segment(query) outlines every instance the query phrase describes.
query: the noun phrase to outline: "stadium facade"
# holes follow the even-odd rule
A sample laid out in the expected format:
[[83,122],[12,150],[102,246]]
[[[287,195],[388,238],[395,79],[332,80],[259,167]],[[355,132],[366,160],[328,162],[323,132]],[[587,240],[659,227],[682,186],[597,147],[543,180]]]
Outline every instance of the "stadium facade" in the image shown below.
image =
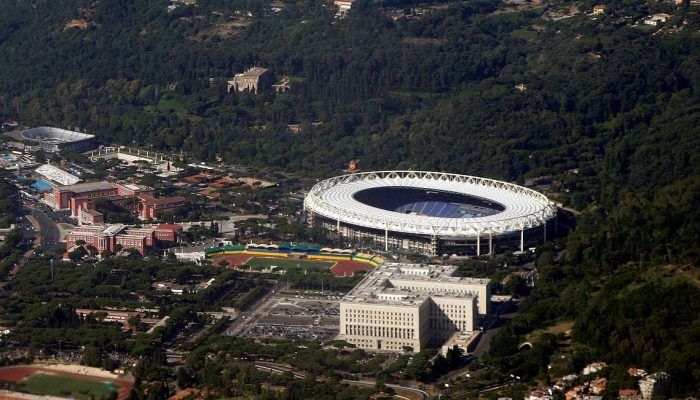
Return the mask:
[[97,147],[97,143],[94,135],[88,134],[52,127],[36,127],[22,132],[22,138],[35,142],[37,146],[46,151],[53,152],[58,152],[63,150],[75,152],[83,152]]
[[336,232],[345,239],[390,251],[417,253],[433,256],[446,254],[477,256],[510,250],[521,251],[534,244],[545,242],[555,226],[556,206],[543,194],[514,184],[485,178],[437,172],[413,171],[374,171],[340,176],[322,181],[313,186],[304,201],[304,211],[309,224],[323,227]]

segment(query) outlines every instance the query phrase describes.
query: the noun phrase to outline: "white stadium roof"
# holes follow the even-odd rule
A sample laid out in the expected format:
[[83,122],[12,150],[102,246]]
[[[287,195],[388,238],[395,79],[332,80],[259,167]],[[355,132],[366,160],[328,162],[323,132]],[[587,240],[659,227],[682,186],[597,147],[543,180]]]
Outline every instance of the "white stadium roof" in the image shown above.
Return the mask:
[[43,176],[48,178],[65,186],[68,185],[74,185],[82,180],[76,176],[75,176],[52,165],[48,164],[44,164],[37,168],[35,171]]
[[35,128],[28,129],[22,132],[22,136],[27,139],[38,141],[42,141],[50,143],[69,143],[94,138],[96,135],[89,134],[52,127],[37,127]]
[[[305,209],[321,216],[344,223],[375,229],[421,235],[433,235],[443,237],[470,237],[486,234],[500,235],[541,226],[556,215],[556,206],[545,196],[533,190],[505,182],[485,178],[436,172],[412,171],[377,171],[345,175],[321,181],[311,189],[304,202]],[[414,188],[455,193],[492,201],[503,206],[504,210],[491,215],[469,218],[447,218],[403,213],[386,210],[365,204],[357,200],[354,195],[363,190],[381,187],[393,187]]]

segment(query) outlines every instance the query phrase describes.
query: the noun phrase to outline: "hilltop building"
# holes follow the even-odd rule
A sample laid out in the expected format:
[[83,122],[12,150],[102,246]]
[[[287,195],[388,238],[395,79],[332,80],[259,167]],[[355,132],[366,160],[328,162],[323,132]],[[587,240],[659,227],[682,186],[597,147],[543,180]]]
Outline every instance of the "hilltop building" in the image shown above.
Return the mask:
[[477,279],[454,276],[457,270],[456,266],[421,265],[417,264],[382,264],[363,279],[340,303],[340,334],[338,338],[361,348],[377,350],[402,351],[409,348],[416,352],[430,345],[437,346],[442,344],[457,332],[472,332],[477,330],[477,315],[488,315],[491,295],[489,279]]
[[272,88],[275,93],[285,93],[290,91],[292,85],[289,76],[282,76],[278,82],[272,85]]
[[667,22],[671,17],[671,15],[664,13],[658,13],[649,16],[643,20],[643,23],[647,25],[657,26],[658,25]]
[[228,81],[228,92],[234,91],[241,92],[252,92],[257,94],[272,90],[271,89],[275,79],[269,69],[258,67],[252,67],[244,72],[236,74],[232,80]]
[[333,4],[337,7],[337,11],[336,16],[341,17],[345,16],[352,8],[353,4],[356,0],[334,0]]
[[649,400],[658,395],[667,395],[670,388],[670,375],[664,372],[656,372],[648,375],[639,381],[639,386],[641,394],[644,400]]

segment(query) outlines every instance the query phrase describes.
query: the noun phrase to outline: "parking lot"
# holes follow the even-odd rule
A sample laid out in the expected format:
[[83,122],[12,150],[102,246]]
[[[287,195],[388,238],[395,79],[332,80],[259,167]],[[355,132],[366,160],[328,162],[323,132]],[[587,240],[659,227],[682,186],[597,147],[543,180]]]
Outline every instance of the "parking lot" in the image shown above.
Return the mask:
[[339,296],[322,296],[309,293],[292,295],[288,294],[276,294],[261,309],[261,313],[254,318],[249,318],[245,325],[237,334],[255,337],[275,337],[293,339],[328,339],[334,337],[339,331]]

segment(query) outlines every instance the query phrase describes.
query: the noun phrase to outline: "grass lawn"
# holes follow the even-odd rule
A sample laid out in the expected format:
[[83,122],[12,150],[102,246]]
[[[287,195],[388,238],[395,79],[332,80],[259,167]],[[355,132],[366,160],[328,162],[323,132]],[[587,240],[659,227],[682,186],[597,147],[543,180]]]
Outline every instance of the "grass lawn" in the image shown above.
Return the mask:
[[106,382],[83,380],[69,377],[43,374],[34,374],[21,383],[20,390],[41,395],[47,395],[61,397],[72,397],[78,399],[90,399],[91,394],[96,398],[107,397],[111,391],[119,392],[121,388],[120,386],[110,382]]
[[515,38],[522,39],[526,40],[531,41],[536,39],[538,35],[538,32],[528,29],[519,29],[511,31],[511,35]]
[[333,262],[288,259],[268,258],[255,257],[247,261],[245,265],[255,268],[267,268],[273,265],[285,269],[298,266],[307,269],[314,269],[327,270],[335,263]]
[[553,334],[565,333],[565,332],[569,331],[573,328],[574,322],[575,321],[563,321],[561,322],[551,326],[546,329],[546,332]]

